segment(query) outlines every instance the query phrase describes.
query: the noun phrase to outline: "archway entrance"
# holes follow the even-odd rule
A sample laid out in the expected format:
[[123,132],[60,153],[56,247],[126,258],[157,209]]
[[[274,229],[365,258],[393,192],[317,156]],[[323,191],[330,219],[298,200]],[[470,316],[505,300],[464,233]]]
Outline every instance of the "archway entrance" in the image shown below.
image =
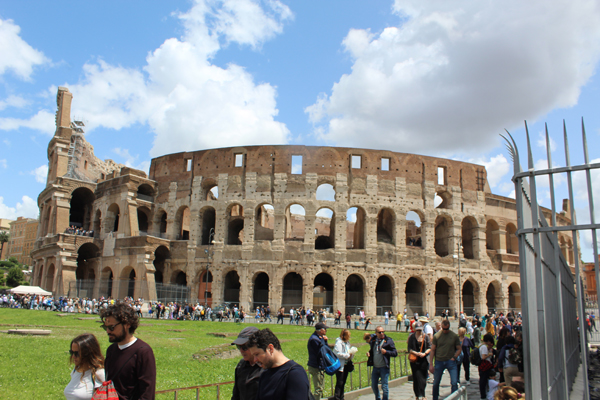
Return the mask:
[[101,278],[100,291],[99,296],[102,296],[108,298],[112,297],[113,282],[114,278],[113,272],[110,267],[105,267],[101,273]]
[[474,291],[474,286],[468,279],[464,284],[462,290],[462,311],[467,315],[473,315],[474,313],[475,300]]
[[435,297],[436,302],[435,311],[435,315],[440,315],[446,310],[450,310],[450,285],[443,279],[441,279],[436,282]]
[[492,313],[496,311],[496,288],[495,288],[493,283],[490,283],[487,290],[486,295],[488,313]]
[[384,315],[385,311],[392,313],[393,301],[393,285],[391,279],[387,276],[380,276],[377,281],[376,290],[376,315]]
[[513,311],[515,313],[521,312],[521,294],[519,286],[516,282],[510,284],[508,289],[509,311]]
[[351,314],[359,314],[359,312],[364,306],[364,286],[362,278],[356,274],[352,274],[347,278],[345,287],[346,291],[346,313]]
[[329,310],[327,311],[333,311],[333,303],[334,283],[333,279],[329,274],[325,273],[321,273],[316,276],[314,280],[313,293],[313,309],[319,309],[324,308]]
[[70,206],[69,226],[74,226],[86,230],[90,230],[90,223],[92,216],[92,207],[95,197],[93,193],[89,188],[81,187],[72,192]]
[[406,307],[409,313],[410,314],[419,313],[419,315],[424,315],[423,298],[423,286],[421,282],[415,277],[411,277],[406,283],[406,287],[405,291],[406,295]]
[[254,281],[253,298],[253,309],[255,309],[262,306],[266,307],[268,305],[269,297],[269,277],[266,273],[262,272],[256,276]]
[[76,277],[76,282],[71,282],[68,291],[69,297],[90,298],[94,297],[93,293],[95,282],[95,271],[96,259],[99,254],[99,249],[94,243],[85,243],[78,250]]
[[227,303],[231,303],[239,306],[239,294],[241,286],[238,275],[237,271],[234,270],[227,273],[225,277],[224,290],[224,301]]
[[204,304],[208,306],[208,307],[212,307],[212,283],[213,279],[211,271],[203,271],[199,280],[199,286],[198,299],[204,299]]
[[290,272],[284,277],[283,284],[282,307],[288,310],[292,307],[296,308],[302,306],[302,295],[303,279],[298,273],[294,272]]

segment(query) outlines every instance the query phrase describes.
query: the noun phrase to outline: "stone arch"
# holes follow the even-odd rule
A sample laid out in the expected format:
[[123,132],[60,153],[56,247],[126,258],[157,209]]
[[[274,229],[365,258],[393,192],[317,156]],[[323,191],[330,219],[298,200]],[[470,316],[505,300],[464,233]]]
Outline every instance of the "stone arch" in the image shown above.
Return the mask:
[[313,284],[313,309],[321,309],[319,308],[333,309],[334,287],[334,280],[329,273],[322,272],[317,275],[314,279]]
[[333,185],[329,183],[320,183],[317,188],[315,195],[316,196],[316,200],[321,201],[335,201],[335,198],[336,194],[335,189]]
[[365,280],[361,275],[357,274],[352,274],[347,277],[345,285],[346,299],[346,313],[351,314],[358,314],[361,309],[364,309],[364,302]]
[[434,204],[435,208],[442,209],[451,209],[452,207],[452,195],[450,192],[446,191],[438,191],[435,195]]
[[175,215],[175,224],[176,230],[177,240],[189,240],[190,232],[190,210],[188,206],[184,205],[179,208]]
[[240,300],[240,291],[241,285],[238,273],[236,270],[231,270],[224,276],[224,284],[223,288],[224,292],[224,296],[223,298],[225,303],[229,303],[238,305]]
[[489,219],[486,224],[486,250],[494,250],[496,251],[500,249],[500,245],[499,226],[497,222],[493,219]]
[[302,306],[302,300],[303,279],[301,275],[296,272],[289,272],[284,276],[283,280],[283,284],[282,307],[288,309],[292,307],[296,308]]
[[518,283],[512,282],[508,288],[508,297],[509,311],[518,312],[521,310],[521,293],[520,288]]
[[137,189],[137,197],[138,199],[152,202],[154,199],[154,190],[151,185],[147,184],[148,183],[144,183],[140,185],[139,185]]
[[213,201],[218,200],[219,194],[219,188],[217,183],[215,179],[209,178],[205,178],[202,183],[202,189],[204,194],[203,198],[207,201]]
[[[215,229],[216,225],[216,212],[214,208],[209,206],[203,208],[200,212],[201,218],[201,245],[210,245],[214,238]],[[211,229],[213,235],[211,238]]]
[[101,281],[99,296],[102,297],[102,296],[107,298],[112,297],[113,293],[113,289],[114,275],[112,268],[107,266],[102,269],[100,276]]
[[497,312],[496,311],[500,304],[501,285],[499,281],[493,280],[495,281],[490,282],[487,288],[486,293],[486,301],[488,312],[489,313]]
[[122,299],[126,297],[134,297],[135,293],[135,283],[137,278],[135,269],[131,266],[126,266],[121,272],[120,277],[119,294],[118,298]]
[[78,297],[92,297],[96,275],[95,268],[96,264],[94,259],[100,256],[100,250],[94,243],[85,243],[79,247],[78,252],[76,274],[76,281],[77,291],[74,295]]
[[204,304],[209,307],[212,307],[212,288],[213,276],[210,270],[206,269],[199,272],[199,279],[198,277],[199,284],[198,299],[205,299]]
[[286,241],[299,241],[303,242],[305,237],[305,208],[299,204],[293,203],[286,208],[285,215],[286,222],[284,236]]
[[323,207],[317,211],[315,221],[315,250],[321,250],[335,247],[335,213],[331,208]]
[[71,194],[70,205],[69,226],[74,226],[86,230],[90,230],[90,223],[92,216],[92,210],[95,197],[94,193],[88,187],[78,187],[77,189],[73,190]]
[[253,309],[262,306],[268,306],[269,300],[269,288],[270,280],[269,276],[266,272],[263,271],[256,273],[252,280],[253,284]]
[[164,284],[164,275],[166,271],[167,263],[168,259],[170,263],[171,254],[169,249],[166,246],[162,245],[157,247],[154,251],[154,259],[153,264],[155,268],[155,282],[160,284]]
[[473,283],[469,280],[467,280],[463,283],[462,288],[461,299],[462,305],[461,310],[467,315],[473,315],[475,310],[475,289]]
[[475,218],[471,216],[466,216],[462,221],[461,226],[462,246],[463,250],[463,254],[466,259],[475,259],[479,257],[477,245],[478,233],[478,226],[477,222]]
[[435,221],[435,251],[438,256],[443,257],[448,256],[451,250],[450,247],[450,238],[452,235],[452,218],[449,216],[444,214],[437,217]]
[[187,276],[185,272],[179,269],[174,271],[171,274],[170,283],[173,284],[181,286],[187,286]]
[[517,230],[515,225],[511,223],[506,225],[506,238],[507,254],[514,254],[519,255],[518,241],[518,237],[516,235]]
[[44,288],[45,290],[53,292],[54,290],[54,285],[55,271],[56,269],[53,263],[47,268],[47,269],[45,277],[45,281]]
[[167,212],[163,209],[159,209],[157,213],[156,211],[155,217],[153,223],[158,229],[158,233],[159,237],[164,238],[166,238],[167,226]]
[[436,282],[435,291],[435,315],[440,315],[447,310],[451,309],[450,302],[454,295],[454,286],[452,282],[449,278],[442,277]]
[[271,204],[267,203],[263,203],[256,207],[256,214],[254,232],[254,241],[263,240],[271,241],[274,239],[274,235],[275,215],[274,208]]
[[376,315],[384,315],[385,311],[392,312],[393,306],[393,295],[395,288],[394,282],[392,278],[387,275],[382,275],[378,277],[375,290],[376,298]]
[[240,245],[243,243],[244,221],[244,210],[242,205],[238,203],[232,203],[227,209],[228,224],[227,227],[228,228],[227,235],[227,245]]
[[112,203],[108,208],[106,213],[105,222],[105,232],[118,232],[119,228],[119,223],[120,211],[119,207],[116,203]]
[[137,208],[138,230],[140,236],[145,236],[150,231],[151,227],[151,210],[147,207],[143,206]]
[[413,247],[423,248],[422,237],[422,224],[424,221],[424,214],[419,210],[411,210],[406,214],[406,245]]
[[346,214],[346,249],[365,249],[366,223],[366,212],[361,206],[355,206],[349,208]]
[[419,313],[419,315],[424,315],[424,302],[425,286],[425,282],[419,277],[411,276],[406,282],[405,288],[406,300],[405,304],[407,309],[410,314]]
[[389,208],[382,208],[379,212],[377,216],[377,242],[389,243],[390,244],[395,244],[395,236],[396,216],[393,210]]

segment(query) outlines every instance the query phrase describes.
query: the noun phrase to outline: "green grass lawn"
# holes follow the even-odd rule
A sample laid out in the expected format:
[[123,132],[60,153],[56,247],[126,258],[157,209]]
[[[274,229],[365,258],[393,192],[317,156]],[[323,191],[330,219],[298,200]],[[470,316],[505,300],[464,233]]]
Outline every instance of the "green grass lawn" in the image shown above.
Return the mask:
[[[52,312],[1,308],[0,313],[0,330],[5,331],[14,328],[27,328],[50,329],[53,333],[49,336],[24,336],[2,333],[0,344],[0,399],[60,399],[64,388],[70,380],[69,349],[70,341],[77,335],[87,332],[96,334],[104,351],[109,345],[106,334],[100,327],[99,318],[80,320],[91,316],[77,314],[61,317]],[[234,338],[214,337],[211,333],[237,333],[246,326],[254,325],[261,328],[262,324],[236,324],[228,322],[208,322],[143,319],[135,335],[148,343],[153,348],[157,366],[157,390],[162,390],[224,382],[233,380],[233,371],[241,356],[233,346],[228,346]],[[314,328],[291,325],[268,325],[280,339],[285,355],[306,367],[308,357],[306,343]],[[352,330],[351,344],[360,348],[354,362],[365,361],[367,349],[362,339],[364,330]],[[407,333],[386,332],[395,341],[398,349],[406,349]],[[216,388],[201,389],[201,398],[216,399]],[[225,385],[220,388],[221,399],[230,399],[232,385]],[[328,334],[330,344],[334,342],[341,329],[329,329]],[[195,398],[195,391],[179,393],[178,399]],[[353,376],[353,384],[355,388],[359,382],[358,367]],[[174,394],[158,395],[156,399],[172,399]],[[330,392],[330,379],[326,377],[325,383],[326,393]],[[362,372],[363,387],[367,381],[364,366]],[[346,390],[351,390],[349,381]]]

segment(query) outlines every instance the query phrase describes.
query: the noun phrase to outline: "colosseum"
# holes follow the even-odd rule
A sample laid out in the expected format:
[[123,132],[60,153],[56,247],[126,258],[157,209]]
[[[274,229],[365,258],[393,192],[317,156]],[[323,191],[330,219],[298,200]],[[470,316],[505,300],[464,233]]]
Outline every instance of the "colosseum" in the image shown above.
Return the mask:
[[[491,193],[484,166],[445,159],[381,150],[293,145],[232,147],[171,154],[152,159],[149,174],[94,157],[93,147],[85,140],[80,122],[70,120],[72,94],[62,86],[57,93],[56,133],[48,145],[49,170],[46,187],[39,196],[40,220],[38,236],[32,255],[34,262],[33,283],[59,295],[122,298],[126,296],[148,300],[181,301],[212,305],[235,303],[247,309],[260,305],[338,309],[355,314],[361,308],[369,315],[382,314],[384,310],[439,313],[444,309],[483,313],[492,310],[520,309],[519,266],[515,200]],[[573,265],[572,239],[566,234],[560,237],[564,257]],[[569,204],[565,201],[558,222],[569,225]]]

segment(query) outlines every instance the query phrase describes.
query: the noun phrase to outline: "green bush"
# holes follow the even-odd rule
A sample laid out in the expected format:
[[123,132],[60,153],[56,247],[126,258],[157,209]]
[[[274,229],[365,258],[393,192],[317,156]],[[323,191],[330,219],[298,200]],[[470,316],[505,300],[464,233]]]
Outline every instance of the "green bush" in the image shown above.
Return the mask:
[[25,276],[22,270],[19,266],[15,266],[9,269],[6,281],[8,286],[11,287],[15,287],[20,285],[24,283],[25,281]]

